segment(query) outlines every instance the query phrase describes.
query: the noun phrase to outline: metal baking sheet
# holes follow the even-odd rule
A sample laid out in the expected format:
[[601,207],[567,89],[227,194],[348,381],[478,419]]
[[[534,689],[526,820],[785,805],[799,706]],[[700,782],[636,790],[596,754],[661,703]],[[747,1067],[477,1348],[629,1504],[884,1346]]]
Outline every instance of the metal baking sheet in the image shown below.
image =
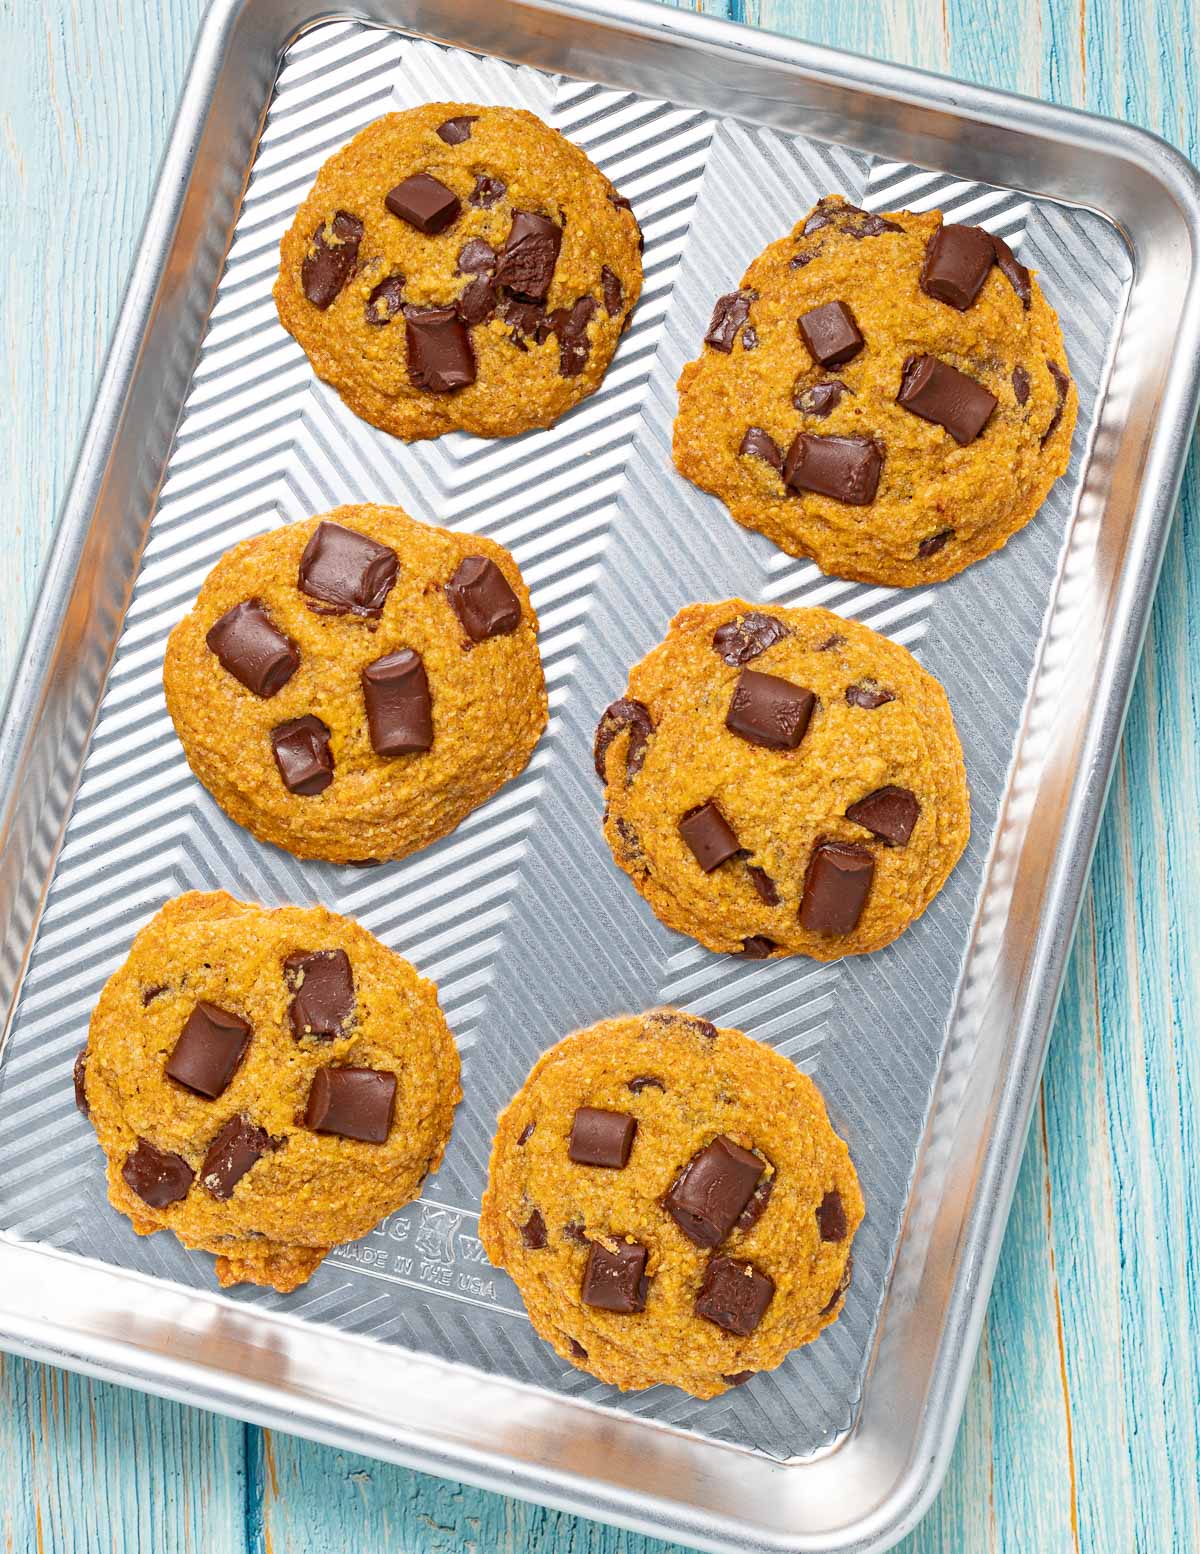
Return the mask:
[[[285,0],[245,0],[211,12],[0,749],[8,810],[0,864],[8,1024],[0,1071],[0,1343],[198,1401],[716,1548],[884,1548],[932,1494],[950,1448],[1105,783],[1196,403],[1198,204],[1194,171],[1148,136],[969,89],[960,123],[928,79],[643,6],[416,6],[316,20]],[[939,209],[1003,234],[1058,308],[1081,407],[1070,470],[1036,519],[998,555],[935,589],[893,590],[831,580],[746,531],[673,472],[669,450],[676,375],[699,347],[714,297],[736,285],[749,260],[830,190],[872,209]],[[354,916],[435,979],[465,1060],[464,1100],[444,1166],[420,1200],[331,1257],[302,1291],[213,1293],[211,1260],[162,1235],[142,1240],[107,1206],[95,1137],[73,1110],[69,1072],[99,990],[141,923],[170,895],[218,887],[266,903],[319,901]],[[868,1203],[844,1318],[776,1371],[707,1404],[665,1387],[624,1396],[564,1364],[532,1334],[512,1281],[488,1265],[475,1231],[494,1118],[541,1050],[578,1025],[665,1001],[749,1031],[813,1074],[854,1154]],[[834,608],[906,643],[947,687],[963,740],[973,799],[973,839],[956,873],[922,920],[887,951],[839,963],[745,963],[711,954],[660,926],[607,856],[589,747],[597,715],[684,602],[730,595]],[[191,778],[165,711],[159,677],[164,640],[218,557],[236,541],[343,502],[371,500],[494,537],[514,551],[534,594],[551,697],[551,726],[525,774],[432,849],[371,871],[300,862],[251,840]],[[456,434],[409,448],[353,418],[277,323],[270,295],[280,236],[325,157],[376,116],[436,98],[527,106],[582,146],[632,201],[646,234],[646,291],[602,389],[555,428],[501,443]],[[1112,164],[1104,198],[1071,178],[1076,147]],[[137,1310],[133,1331],[105,1314]]]

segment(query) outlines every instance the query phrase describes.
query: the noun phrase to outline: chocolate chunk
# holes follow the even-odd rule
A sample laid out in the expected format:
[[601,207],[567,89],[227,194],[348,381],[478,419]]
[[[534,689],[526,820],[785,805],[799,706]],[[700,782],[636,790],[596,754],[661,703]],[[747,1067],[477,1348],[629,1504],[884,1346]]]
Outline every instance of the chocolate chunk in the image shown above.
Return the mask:
[[627,1087],[633,1094],[639,1094],[646,1089],[652,1088],[665,1093],[666,1088],[662,1080],[652,1075],[644,1075],[630,1079],[627,1083]]
[[848,807],[845,813],[847,819],[862,826],[880,839],[893,846],[907,845],[920,812],[920,805],[912,792],[901,787],[889,785],[874,791]]
[[461,212],[461,204],[455,192],[429,174],[421,173],[410,176],[388,192],[385,198],[386,208],[393,214],[426,235],[434,235],[443,231],[457,219]]
[[362,669],[361,676],[371,746],[376,754],[387,757],[426,751],[432,747],[433,733],[429,685],[421,656],[415,650],[405,648],[379,658]]
[[791,260],[788,268],[795,269],[800,269],[805,267],[821,254],[821,245],[817,245],[813,249],[797,253]]
[[637,1127],[636,1119],[629,1114],[591,1107],[578,1107],[575,1113],[569,1141],[568,1156],[576,1164],[622,1170],[627,1165]]
[[468,274],[491,273],[495,269],[497,258],[494,248],[482,238],[472,238],[464,245],[459,254],[457,262],[458,273]]
[[86,1079],[87,1047],[85,1046],[76,1056],[73,1067],[73,1082],[75,1103],[78,1110],[84,1118],[90,1118],[90,1109],[86,1092]]
[[725,1375],[721,1378],[729,1387],[740,1387],[750,1380],[757,1373],[753,1371],[743,1371],[741,1372]]
[[852,1281],[853,1265],[853,1257],[850,1253],[840,1277],[827,1303],[821,1310],[819,1315],[824,1316],[831,1313],[848,1290]]
[[759,960],[768,958],[776,947],[776,942],[762,935],[754,935],[743,939],[741,951],[735,952],[743,958],[751,960]]
[[844,396],[853,392],[839,379],[823,380],[793,395],[793,403],[802,413],[814,418],[827,418],[841,401]]
[[710,873],[740,850],[738,839],[713,800],[686,813],[678,823],[679,833],[704,871]]
[[1031,383],[1028,373],[1024,367],[1018,364],[1014,367],[1011,379],[1015,398],[1018,404],[1024,406],[1029,399]]
[[605,307],[610,317],[618,315],[622,310],[624,295],[621,279],[605,264],[601,269],[601,284]]
[[1030,271],[1018,261],[1005,240],[993,234],[991,239],[996,263],[1001,272],[1009,282],[1025,310],[1031,307],[1032,293]]
[[364,229],[361,220],[347,212],[338,211],[330,223],[324,223],[314,232],[310,249],[302,262],[301,273],[302,288],[307,299],[320,310],[326,310],[337,297],[355,270]]
[[476,362],[467,327],[456,306],[419,308],[409,306],[405,311],[408,377],[414,386],[432,393],[449,393],[471,385],[476,381]]
[[498,283],[530,300],[544,301],[550,288],[562,241],[562,228],[543,215],[524,211],[514,211],[512,223],[506,243],[499,256],[495,277]]
[[634,699],[622,698],[609,706],[602,715],[597,728],[594,745],[594,764],[601,781],[607,781],[605,765],[608,748],[619,733],[628,728],[630,735],[626,751],[626,777],[629,782],[638,775],[642,767],[649,738],[654,729],[649,711],[643,703]]
[[563,1231],[563,1237],[574,1244],[583,1247],[590,1246],[590,1242],[585,1232],[582,1222],[573,1219],[565,1225]]
[[373,288],[364,307],[364,317],[367,324],[375,326],[385,325],[400,312],[403,302],[403,287],[405,283],[405,277],[398,273],[387,276]]
[[879,445],[871,439],[834,437],[800,433],[792,443],[785,461],[783,476],[785,484],[796,492],[807,491],[837,500],[848,505],[865,506],[873,501],[877,490],[883,459]]
[[441,124],[436,131],[437,135],[448,145],[460,145],[470,138],[472,125],[477,122],[479,115],[461,115],[449,119]]
[[395,1073],[358,1067],[327,1067],[317,1070],[311,1084],[303,1124],[312,1131],[373,1143],[385,1142],[391,1128],[397,1084]]
[[265,1131],[242,1114],[230,1119],[218,1133],[209,1147],[200,1169],[200,1184],[215,1198],[221,1201],[229,1200],[237,1184],[265,1153],[279,1146]]
[[160,1150],[147,1139],[139,1138],[137,1146],[127,1157],[122,1168],[122,1176],[130,1190],[149,1206],[162,1209],[186,1198],[195,1174],[186,1161],[176,1154]]
[[749,455],[762,459],[778,471],[782,469],[783,457],[781,450],[770,435],[759,427],[749,427],[745,433],[738,449],[739,455]]
[[142,990],[141,999],[143,1007],[145,1007],[168,990],[164,984],[147,987]]
[[533,1135],[536,1126],[535,1122],[531,1121],[523,1129],[516,1141],[517,1147],[523,1147]]
[[740,329],[748,322],[751,302],[757,299],[757,293],[752,291],[737,291],[718,298],[712,316],[709,329],[704,338],[706,344],[727,354],[732,352],[734,342]]
[[917,553],[919,558],[925,559],[937,554],[954,535],[954,529],[945,529],[927,537],[919,544]]
[[836,633],[831,635],[816,645],[815,651],[822,652],[834,650],[844,645],[846,639],[843,635]]
[[277,726],[271,730],[270,735],[275,760],[285,786],[289,792],[302,796],[315,796],[329,786],[333,779],[334,763],[330,745],[330,730],[324,722],[312,715],[305,715]]
[[250,599],[233,607],[215,622],[206,634],[206,644],[229,674],[262,700],[271,698],[288,682],[299,666],[300,656],[296,644],[275,626],[259,600]]
[[798,747],[807,729],[816,701],[813,692],[780,677],[743,668],[735,687],[725,721],[726,728],[752,744],[771,749],[794,749]]
[[206,1001],[199,1001],[187,1019],[164,1070],[170,1078],[194,1092],[210,1099],[218,1098],[228,1086],[243,1057],[252,1033],[251,1024],[235,1014]]
[[545,311],[540,303],[526,302],[507,297],[501,305],[501,315],[511,327],[510,340],[519,350],[526,351],[528,347],[526,342],[530,339],[540,340],[545,320]]
[[764,1168],[763,1161],[724,1135],[720,1135],[692,1157],[662,1200],[663,1206],[690,1241],[701,1247],[715,1247],[725,1238],[750,1200]]
[[736,1228],[748,1232],[761,1218],[767,1207],[776,1183],[776,1175],[762,1177],[750,1199],[736,1221]]
[[803,313],[799,319],[799,331],[810,353],[818,363],[826,367],[844,364],[859,354],[865,343],[851,308],[841,301],[833,301]]
[[526,1223],[521,1230],[522,1240],[525,1247],[531,1250],[537,1250],[545,1248],[547,1244],[547,1234],[544,1219],[539,1210],[535,1207]]
[[464,323],[469,327],[474,327],[485,322],[493,315],[496,305],[496,293],[494,285],[488,276],[481,274],[472,279],[458,299],[457,305],[458,311]]
[[714,632],[712,646],[726,663],[732,666],[743,666],[789,635],[788,628],[776,618],[760,612],[751,611],[723,625]]
[[857,239],[877,236],[889,232],[899,232],[904,230],[902,226],[844,201],[839,197],[826,196],[821,199],[806,221],[802,235],[808,236],[827,226],[833,225],[839,230]]
[[577,1360],[586,1360],[588,1357],[588,1351],[572,1337],[568,1337],[567,1341],[571,1355]]
[[615,1253],[597,1241],[591,1244],[582,1282],[581,1299],[586,1305],[620,1314],[632,1314],[644,1311],[646,1295],[644,1273],[648,1250],[638,1242],[618,1241]]
[[577,300],[570,310],[563,308],[552,311],[546,318],[544,329],[557,335],[560,351],[559,373],[564,377],[577,376],[585,367],[590,351],[590,341],[587,334],[587,327],[596,311],[597,305],[594,298],[587,296]]
[[930,422],[943,426],[962,447],[970,444],[979,435],[997,404],[996,398],[980,383],[946,363],[931,356],[911,356],[905,360],[897,402],[901,407]]
[[343,1036],[355,1010],[355,988],[350,962],[344,949],[309,952],[295,952],[283,961],[285,981],[294,994],[289,1004],[288,1015],[292,1034],[297,1040],[307,1037],[329,1040]]
[[629,212],[633,218],[638,240],[638,253],[644,253],[645,243],[644,234],[640,225],[637,220],[630,201],[622,195],[614,191],[608,194],[609,201],[616,209]]
[[713,1040],[718,1036],[717,1028],[709,1021],[675,1009],[663,1009],[652,1012],[648,1017],[648,1023],[666,1025],[684,1025],[694,1034],[704,1040]]
[[779,895],[775,882],[767,872],[760,867],[748,863],[747,873],[756,892],[762,901],[769,906],[776,906],[779,902]]
[[489,209],[503,197],[507,189],[505,182],[494,176],[477,174],[475,188],[468,197],[468,203],[477,208]]
[[1057,398],[1056,406],[1049,424],[1040,441],[1040,446],[1045,446],[1061,422],[1070,386],[1070,379],[1054,362],[1047,360],[1047,365],[1056,386]]
[[774,1294],[775,1286],[771,1278],[755,1269],[752,1264],[720,1256],[709,1259],[702,1285],[695,1302],[695,1313],[735,1336],[747,1337],[756,1330]]
[[398,575],[399,565],[396,552],[367,536],[330,521],[323,521],[314,530],[301,557],[298,573],[298,589],[321,606],[317,613],[335,614],[348,613],[378,618]]
[[493,560],[480,556],[470,556],[463,560],[445,586],[445,592],[463,628],[472,642],[479,643],[494,636],[512,634],[520,624],[522,615],[520,602],[501,570]]
[[950,224],[941,226],[928,242],[920,278],[920,288],[931,297],[964,312],[974,303],[995,260],[992,236],[982,228],[968,225]]
[[846,688],[845,698],[848,704],[866,710],[874,710],[894,700],[895,694],[872,683],[857,683]]
[[811,856],[806,876],[799,915],[801,926],[811,933],[842,935],[852,932],[860,918],[869,894],[875,867],[874,858],[867,848],[857,844],[826,840],[818,843]]
[[825,1194],[817,1210],[817,1218],[822,1241],[831,1242],[839,1242],[845,1239],[848,1228],[848,1223],[840,1193],[834,1189]]

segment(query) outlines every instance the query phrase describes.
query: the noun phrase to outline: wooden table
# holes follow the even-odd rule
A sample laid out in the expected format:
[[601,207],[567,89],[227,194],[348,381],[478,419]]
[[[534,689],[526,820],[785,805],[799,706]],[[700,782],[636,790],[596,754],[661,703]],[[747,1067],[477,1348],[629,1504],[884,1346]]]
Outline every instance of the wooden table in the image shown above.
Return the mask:
[[[1085,1550],[1093,1554],[1199,1550],[1200,1284],[1200,851],[1200,642],[1190,601],[1200,595],[1200,461],[1193,455],[1100,843],[954,1461],[938,1505],[903,1547],[910,1554]],[[0,524],[0,677],[11,667],[123,289],[203,0],[5,0],[0,9],[0,203],[4,217],[0,344],[5,403],[0,428],[7,496]],[[6,1551],[235,1554],[493,1554],[652,1554],[661,1544],[0,1356],[0,1541]],[[1198,156],[1200,9],[1193,0],[707,0],[706,8],[742,21],[1135,120]]]

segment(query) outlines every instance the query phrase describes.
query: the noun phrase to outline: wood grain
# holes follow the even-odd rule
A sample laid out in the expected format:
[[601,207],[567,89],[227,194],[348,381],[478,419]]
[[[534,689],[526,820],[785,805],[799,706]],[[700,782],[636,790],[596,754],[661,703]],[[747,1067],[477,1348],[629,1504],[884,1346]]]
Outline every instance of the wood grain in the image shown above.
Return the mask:
[[[1200,597],[1200,470],[1193,456],[1149,637],[954,1460],[940,1501],[902,1547],[909,1554],[1009,1551],[1166,1554],[1200,1549],[1197,1422],[1200,1408],[1200,1072],[1200,920],[1190,905],[1200,886],[1200,644],[1192,602]],[[130,263],[200,12],[202,0],[0,0],[0,207],[8,216],[0,293],[0,466],[8,473],[0,561],[0,677],[11,667]],[[9,1554],[46,1550],[219,1554],[476,1554],[651,1554],[663,1545],[0,1356],[0,1535]],[[880,0],[829,6],[813,0],[702,0],[701,9],[784,32],[1134,119],[1196,156],[1200,8],[1170,0]]]

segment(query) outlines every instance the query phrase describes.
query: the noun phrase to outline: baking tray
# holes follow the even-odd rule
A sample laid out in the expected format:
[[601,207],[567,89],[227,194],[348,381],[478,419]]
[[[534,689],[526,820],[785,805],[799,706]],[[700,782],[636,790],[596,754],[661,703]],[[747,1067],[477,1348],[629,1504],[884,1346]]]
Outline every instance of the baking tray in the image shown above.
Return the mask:
[[[209,11],[5,721],[0,756],[0,989],[7,1018],[0,1072],[0,1344],[35,1357],[714,1550],[883,1549],[914,1523],[937,1489],[953,1442],[1073,925],[1196,409],[1200,332],[1200,195],[1195,170],[1165,144],[1127,127],[627,0],[569,5],[510,0],[315,7],[310,0],[219,0]],[[1036,520],[1001,553],[936,589],[899,591],[833,581],[749,534],[673,473],[668,454],[676,372],[697,351],[713,299],[818,196],[833,189],[872,209],[937,207],[1005,234],[1059,310],[1082,406],[1070,470]],[[321,901],[358,918],[435,978],[464,1055],[466,1097],[445,1163],[421,1200],[330,1258],[302,1292],[214,1291],[210,1260],[163,1236],[141,1240],[106,1206],[95,1139],[71,1106],[69,1071],[97,993],[142,920],[178,890],[219,887],[267,903]],[[484,1259],[475,1224],[494,1117],[540,1051],[572,1027],[669,1001],[767,1040],[816,1077],[855,1156],[869,1205],[843,1319],[778,1370],[708,1404],[663,1387],[624,1397],[561,1362],[532,1335],[513,1285]],[[972,781],[974,837],[957,873],[922,920],[888,951],[830,966],[716,957],[660,927],[607,857],[588,749],[596,716],[683,602],[732,594],[834,607],[906,642],[948,687]],[[493,534],[518,556],[541,616],[552,723],[527,772],[431,850],[371,872],[300,862],[249,839],[189,776],[158,683],[163,642],[219,554],[244,536],[350,500],[395,501],[427,519]],[[276,323],[270,295],[279,237],[325,156],[378,114],[437,97],[527,105],[582,145],[632,200],[646,232],[646,291],[602,390],[553,429],[505,443],[453,436],[407,448],[353,418]]]

